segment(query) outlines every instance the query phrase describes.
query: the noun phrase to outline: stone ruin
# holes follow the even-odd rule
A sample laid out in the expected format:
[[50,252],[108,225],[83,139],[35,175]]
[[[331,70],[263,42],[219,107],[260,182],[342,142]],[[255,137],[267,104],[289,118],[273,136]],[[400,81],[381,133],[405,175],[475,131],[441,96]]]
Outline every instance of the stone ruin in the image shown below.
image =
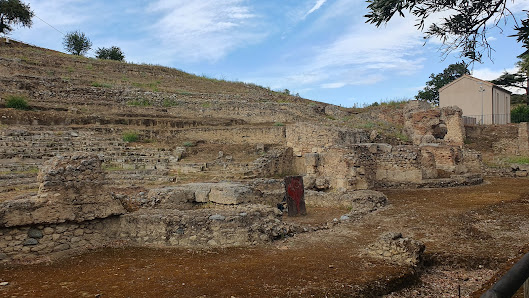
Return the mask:
[[[309,227],[286,223],[281,220],[282,211],[274,207],[262,204],[266,195],[254,185],[233,182],[217,183],[193,183],[179,186],[154,189],[135,195],[120,193],[120,189],[110,189],[106,182],[105,173],[101,168],[101,156],[77,153],[70,156],[58,156],[46,162],[39,173],[39,191],[36,196],[22,197],[0,203],[0,262],[30,261],[73,254],[92,248],[115,245],[162,247],[190,247],[243,246],[266,242],[304,232],[328,228],[328,225]],[[360,211],[363,198],[351,196],[348,207]],[[368,208],[373,210],[385,206],[386,198],[378,192],[379,202]],[[347,207],[346,199],[340,203]],[[273,203],[281,201],[277,196]]]
[[287,130],[287,144],[293,147],[294,157],[293,165],[298,173],[304,174],[306,188],[318,191],[336,190],[345,191],[392,187],[432,187],[466,185],[482,183],[481,153],[463,148],[465,134],[461,110],[456,107],[429,109],[418,102],[411,102],[404,111],[404,130],[412,141],[413,145],[394,145],[370,142],[372,134],[362,130],[350,130],[310,125],[297,124]]
[[[410,103],[403,116],[403,126],[413,143],[408,145],[373,143],[378,134],[364,130],[300,122],[283,126],[249,128],[185,130],[190,138],[254,145],[259,157],[251,163],[237,163],[220,152],[214,162],[197,163],[182,162],[188,149],[180,147],[149,149],[141,147],[126,147],[111,137],[115,129],[99,129],[104,138],[92,131],[46,132],[37,133],[22,129],[2,131],[3,144],[0,153],[6,158],[50,159],[41,165],[37,180],[39,193],[0,202],[0,257],[4,262],[72,253],[92,247],[122,243],[129,245],[164,247],[169,246],[187,247],[242,246],[265,242],[351,220],[384,207],[388,202],[383,194],[372,189],[453,186],[481,183],[481,156],[476,152],[461,148],[463,138],[461,112],[456,107],[428,110],[416,103]],[[337,207],[350,209],[340,218],[321,226],[311,227],[288,224],[281,220],[282,213],[276,208],[285,198],[285,185],[279,177],[288,174],[302,175],[307,206]],[[214,182],[173,183],[179,177],[168,179],[167,173],[173,171],[186,174],[207,172],[212,170],[237,174],[244,179]],[[135,192],[120,186],[134,184],[137,179],[170,182],[169,186],[152,187]],[[103,164],[118,165],[128,173],[122,177],[101,168]],[[166,130],[168,140],[184,131]]]

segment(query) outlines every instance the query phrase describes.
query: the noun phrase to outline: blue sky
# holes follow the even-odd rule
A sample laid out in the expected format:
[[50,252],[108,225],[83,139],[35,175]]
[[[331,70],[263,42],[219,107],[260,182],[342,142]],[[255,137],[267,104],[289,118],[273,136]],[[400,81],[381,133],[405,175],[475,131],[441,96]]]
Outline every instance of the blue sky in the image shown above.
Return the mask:
[[[433,39],[423,46],[422,34],[414,28],[414,18],[395,18],[387,26],[379,28],[365,23],[366,5],[365,0],[193,0],[125,0],[110,1],[96,0],[26,0],[37,16],[31,28],[18,28],[10,34],[14,38],[39,46],[62,51],[62,33],[79,30],[85,33],[93,43],[93,49],[87,56],[94,56],[94,50],[100,47],[119,46],[129,62],[158,64],[176,68],[195,74],[230,80],[249,82],[279,90],[285,88],[306,98],[348,107],[395,99],[412,98],[425,84],[431,73],[439,73],[450,64],[461,60],[455,53],[443,60],[438,49],[440,44]],[[496,78],[505,70],[513,71],[522,48],[511,35],[513,24],[510,20],[503,30],[490,30],[490,41],[493,47],[492,60],[484,59],[484,63],[474,65],[473,76],[487,80]],[[510,9],[520,17],[523,9],[529,9],[529,0],[509,1]]]

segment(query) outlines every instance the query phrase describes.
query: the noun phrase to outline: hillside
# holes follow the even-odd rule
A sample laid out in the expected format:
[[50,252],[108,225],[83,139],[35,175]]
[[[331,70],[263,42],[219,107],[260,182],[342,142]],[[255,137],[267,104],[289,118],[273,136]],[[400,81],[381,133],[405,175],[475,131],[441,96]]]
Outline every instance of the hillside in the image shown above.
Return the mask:
[[[499,271],[501,265],[517,257],[527,246],[527,164],[487,167],[482,162],[512,156],[517,163],[529,154],[529,125],[523,124],[464,127],[462,111],[456,107],[433,108],[427,103],[415,101],[347,109],[278,92],[251,84],[211,79],[160,66],[131,64],[69,55],[16,42],[0,43],[0,296],[40,295],[45,296],[77,296],[122,295],[193,296],[375,296],[393,293],[393,297],[450,296],[459,285],[464,296],[480,290]],[[6,102],[14,97],[27,99],[30,109],[7,108]],[[56,261],[36,267],[12,265]],[[501,178],[483,178],[486,171]]]

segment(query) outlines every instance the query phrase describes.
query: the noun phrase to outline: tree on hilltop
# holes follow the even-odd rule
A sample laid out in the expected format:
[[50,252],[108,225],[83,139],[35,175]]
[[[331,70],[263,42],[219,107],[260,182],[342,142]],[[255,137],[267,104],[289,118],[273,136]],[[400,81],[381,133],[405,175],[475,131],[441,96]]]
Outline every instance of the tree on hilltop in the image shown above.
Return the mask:
[[7,34],[13,30],[12,26],[16,25],[20,25],[24,27],[31,27],[32,23],[32,18],[35,14],[30,10],[30,6],[21,2],[20,0],[0,0],[0,33]]
[[443,72],[436,75],[431,73],[430,78],[431,80],[426,83],[426,87],[418,93],[415,97],[417,100],[421,100],[429,102],[438,106],[439,102],[439,89],[449,83],[457,79],[465,74],[470,74],[466,63],[462,62],[459,62],[454,64],[449,65]]
[[66,34],[63,41],[63,45],[66,51],[72,54],[77,55],[85,55],[92,46],[90,39],[83,33],[79,31],[74,31]]
[[104,59],[120,61],[124,61],[125,56],[124,55],[120,48],[116,46],[113,46],[109,48],[98,48],[96,52],[96,58],[100,59]]
[[[445,55],[453,51],[460,51],[462,57],[466,58],[473,62],[480,62],[485,51],[489,57],[492,49],[487,40],[487,32],[494,27],[499,27],[500,23],[510,17],[516,20],[513,14],[506,6],[508,1],[514,2],[514,0],[498,0],[464,1],[446,0],[442,1],[436,0],[367,0],[369,13],[365,15],[368,23],[374,24],[378,27],[383,24],[387,24],[396,14],[404,17],[407,12],[417,19],[415,26],[424,33],[424,39],[437,38],[443,42],[441,49]],[[525,19],[521,21],[521,26],[516,26],[518,41],[529,38],[529,21]],[[425,28],[429,17],[436,18],[435,14],[441,12],[449,15],[442,18]]]

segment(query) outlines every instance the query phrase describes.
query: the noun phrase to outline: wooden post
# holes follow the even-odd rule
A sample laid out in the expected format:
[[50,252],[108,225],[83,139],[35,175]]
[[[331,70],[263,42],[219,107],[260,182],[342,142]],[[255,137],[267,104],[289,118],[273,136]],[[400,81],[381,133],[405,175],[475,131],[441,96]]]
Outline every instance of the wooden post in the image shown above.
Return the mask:
[[529,279],[525,281],[523,286],[524,298],[529,298]]
[[303,180],[302,176],[289,176],[284,178],[286,195],[285,193],[288,209],[288,216],[306,215],[306,210],[304,198],[304,189]]

